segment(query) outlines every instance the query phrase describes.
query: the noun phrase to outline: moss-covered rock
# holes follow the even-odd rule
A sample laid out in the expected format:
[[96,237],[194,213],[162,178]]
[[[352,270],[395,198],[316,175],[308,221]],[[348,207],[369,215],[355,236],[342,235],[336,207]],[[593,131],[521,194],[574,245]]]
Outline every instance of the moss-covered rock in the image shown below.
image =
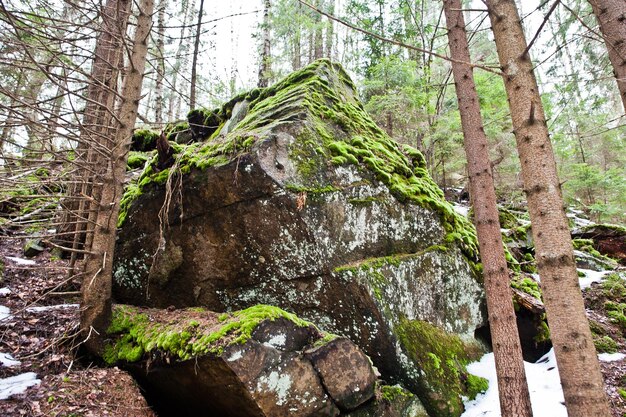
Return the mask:
[[261,415],[272,416],[287,415],[297,417],[333,417],[339,415],[339,408],[348,411],[357,409],[373,397],[376,383],[376,377],[370,361],[352,342],[345,338],[325,336],[312,324],[276,307],[259,305],[231,313],[220,314],[199,308],[168,311],[117,305],[114,309],[113,319],[108,332],[110,340],[103,357],[107,362],[129,368],[151,393],[163,411],[176,410],[175,415],[187,416],[206,414],[207,408],[215,415],[250,416]]
[[[471,344],[475,329],[485,324],[484,294],[479,273],[474,227],[447,203],[425,169],[423,156],[415,149],[395,143],[373,123],[358,100],[354,86],[340,66],[323,59],[291,75],[270,88],[250,91],[214,111],[198,110],[189,113],[189,128],[199,142],[184,146],[171,143],[175,151],[175,165],[158,173],[150,163],[136,183],[129,186],[123,199],[115,271],[115,295],[123,302],[161,307],[202,305],[214,310],[237,310],[259,303],[277,305],[317,323],[326,330],[349,337],[369,355],[386,380],[401,383],[414,391],[421,365],[406,355],[410,348],[394,334],[402,317],[429,322]],[[159,258],[174,260],[161,269]]]

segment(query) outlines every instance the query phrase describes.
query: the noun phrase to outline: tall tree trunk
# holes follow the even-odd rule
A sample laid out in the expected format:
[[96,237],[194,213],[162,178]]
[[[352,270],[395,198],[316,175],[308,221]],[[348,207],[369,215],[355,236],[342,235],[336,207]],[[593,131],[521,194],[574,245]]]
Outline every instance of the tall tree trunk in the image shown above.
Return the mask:
[[196,105],[196,92],[197,70],[197,63],[200,43],[200,39],[202,23],[204,0],[200,0],[196,30],[194,45],[194,49],[192,59],[192,63],[190,83],[190,109],[194,109]]
[[451,58],[453,58],[452,69],[464,137],[464,143],[468,166],[470,193],[479,244],[480,257],[483,265],[486,296],[499,391],[501,413],[505,416],[532,417],[532,411],[512,297],[499,220],[493,176],[489,157],[487,136],[484,131],[477,92],[474,83],[464,19],[460,0],[444,0],[444,10],[446,17]]
[[264,0],[264,10],[262,28],[262,39],[263,45],[260,63],[258,87],[267,87],[269,84],[269,78],[271,71],[271,59],[270,18],[271,0]]
[[156,52],[156,69],[155,92],[155,122],[159,125],[163,123],[164,93],[163,84],[165,73],[164,45],[165,29],[165,9],[167,5],[167,0],[159,0],[157,18],[157,29]]
[[[334,47],[334,21],[331,19],[327,19],[326,24],[326,35],[325,33],[326,39],[325,46],[326,50],[325,52],[325,56],[330,59],[334,59],[333,49]],[[335,0],[331,0],[329,7],[329,11],[328,11],[331,15],[335,15]]]
[[521,171],[530,215],[538,269],[541,277],[543,296],[569,417],[605,417],[611,415],[603,386],[603,381],[579,286],[568,222],[565,215],[554,155],[548,133],[547,125],[531,59],[526,50],[527,46],[519,16],[514,0],[486,0],[506,89],[521,166]]
[[97,202],[99,198],[99,188],[93,186],[98,172],[105,166],[102,162],[104,143],[111,138],[111,129],[118,88],[119,71],[122,65],[123,43],[130,11],[131,0],[108,0],[102,9],[100,31],[96,44],[90,78],[87,90],[85,110],[80,128],[80,139],[76,152],[76,164],[79,168],[76,177],[76,181],[63,205],[65,209],[62,221],[62,225],[59,229],[60,236],[72,236],[72,242],[59,242],[64,246],[69,245],[73,250],[70,262],[72,271],[78,257],[78,248],[89,247],[92,234],[88,232],[94,223],[96,211],[90,207],[84,196],[89,196]]
[[85,262],[81,304],[81,330],[87,338],[86,345],[92,352],[101,353],[104,346],[103,342],[111,317],[111,298],[113,254],[115,245],[116,227],[123,187],[130,138],[136,121],[148,48],[147,43],[151,26],[154,0],[142,0],[139,4],[139,12],[128,70],[121,93],[121,105],[118,112],[119,120],[115,121],[114,134],[111,138],[111,147],[108,154],[107,169],[103,179],[103,184],[92,245],[90,249],[91,253]]
[[588,0],[599,23],[600,29],[608,50],[608,55],[613,67],[625,113],[626,111],[626,0]]
[[292,70],[295,71],[302,67],[302,48],[301,44],[302,40],[302,22],[301,24],[302,16],[302,4],[298,1],[297,6],[296,28],[294,32],[292,41],[293,43]]

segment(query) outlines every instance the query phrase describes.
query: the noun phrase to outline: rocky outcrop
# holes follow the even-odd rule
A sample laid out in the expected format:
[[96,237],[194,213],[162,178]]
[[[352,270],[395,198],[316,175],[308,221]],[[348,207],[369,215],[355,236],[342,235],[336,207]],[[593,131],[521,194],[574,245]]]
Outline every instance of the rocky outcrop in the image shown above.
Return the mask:
[[222,315],[198,308],[173,311],[116,306],[110,332],[111,340],[105,351],[105,359],[110,363],[117,363],[128,367],[149,392],[158,409],[170,415],[185,416],[210,415],[232,417],[280,417],[335,416],[356,410],[374,397],[376,378],[372,365],[362,351],[347,339],[328,334],[324,335],[313,325],[275,307],[257,305],[246,310]]
[[283,307],[331,332],[350,338],[370,357],[387,382],[401,383],[419,396],[432,416],[459,416],[462,411],[461,395],[466,393],[464,365],[479,348],[474,338],[474,331],[485,324],[484,295],[477,270],[476,242],[472,226],[445,201],[442,192],[428,176],[422,155],[411,147],[398,145],[371,121],[356,97],[354,86],[340,66],[322,59],[271,87],[241,95],[216,111],[197,110],[188,115],[193,139],[205,141],[185,146],[172,143],[176,159],[172,168],[157,173],[153,162],[128,189],[123,200],[114,276],[116,299],[126,303],[159,307],[204,306],[214,311],[230,311],[261,303]]

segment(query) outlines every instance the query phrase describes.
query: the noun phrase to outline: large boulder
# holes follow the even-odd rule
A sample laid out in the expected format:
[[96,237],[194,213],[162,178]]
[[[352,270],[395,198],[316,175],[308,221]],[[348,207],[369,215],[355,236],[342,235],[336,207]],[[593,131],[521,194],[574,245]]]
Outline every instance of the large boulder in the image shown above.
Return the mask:
[[432,416],[458,416],[462,411],[461,396],[466,394],[464,364],[480,349],[473,333],[486,322],[484,295],[478,272],[476,241],[473,226],[450,206],[426,171],[423,156],[415,149],[397,144],[372,122],[357,98],[354,86],[340,65],[320,60],[271,87],[241,95],[216,111],[197,110],[188,115],[193,137],[204,141],[186,146],[171,144],[176,153],[174,167],[157,173],[153,162],[127,191],[123,199],[114,275],[116,299],[126,303],[159,307],[204,306],[214,311],[230,311],[261,303],[279,306],[319,325],[322,329],[348,337],[368,354],[387,382],[400,383],[418,395]]

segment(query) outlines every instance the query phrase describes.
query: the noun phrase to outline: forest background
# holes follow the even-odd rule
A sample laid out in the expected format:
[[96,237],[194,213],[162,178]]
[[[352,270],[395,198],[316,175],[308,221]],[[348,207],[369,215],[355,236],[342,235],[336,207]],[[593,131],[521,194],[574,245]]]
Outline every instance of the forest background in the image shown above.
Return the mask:
[[[342,63],[356,81],[367,111],[396,140],[415,146],[425,154],[430,172],[441,187],[464,187],[466,175],[463,139],[449,62],[438,57],[399,46],[353,30],[293,0],[237,0],[219,3],[201,0],[159,1],[156,8],[139,117],[141,127],[160,129],[167,123],[183,119],[191,107],[214,108],[238,93],[255,87],[262,78],[270,83],[316,59],[325,56]],[[519,2],[527,39],[537,38],[530,51],[536,69],[567,204],[586,213],[593,221],[622,223],[626,220],[625,141],[624,114],[608,57],[588,1],[574,1],[556,8],[544,23],[551,2]],[[2,7],[13,14],[2,17],[0,37],[0,108],[2,164],[9,164],[24,156],[75,148],[81,109],[85,106],[84,88],[89,75],[88,51],[93,51],[99,6],[86,2],[2,1]],[[398,0],[310,0],[317,8],[381,37],[447,55],[447,41],[442,6],[439,2]],[[474,73],[490,148],[498,197],[514,204],[523,202],[514,138],[503,83],[500,76],[477,68]],[[488,68],[499,68],[488,17],[481,2],[467,2],[465,14],[473,62]]]
[[[462,133],[449,61],[404,47],[352,29],[319,14],[295,0],[236,0],[220,3],[201,0],[166,1],[156,1],[146,75],[139,112],[140,126],[161,130],[166,123],[184,119],[191,107],[214,108],[238,93],[255,88],[260,79],[270,83],[316,59],[326,56],[343,64],[356,82],[367,111],[395,140],[415,146],[424,153],[431,174],[442,188],[465,186],[467,176]],[[624,223],[626,194],[626,122],[607,53],[588,2],[578,0],[557,7],[544,23],[552,2],[518,2],[528,40],[538,36],[530,51],[539,80],[566,201],[598,222]],[[3,164],[10,165],[27,156],[34,160],[48,153],[76,148],[81,112],[85,105],[84,89],[90,72],[89,52],[94,48],[98,6],[84,2],[24,1],[2,1],[2,7],[11,14],[2,16],[0,36],[0,135]],[[397,0],[310,0],[315,7],[378,36],[444,55],[448,54],[445,21],[440,2]],[[503,83],[500,76],[478,68],[474,72],[490,149],[498,197],[512,204],[522,204],[520,170]],[[488,68],[499,68],[487,13],[481,1],[465,2],[465,14],[473,63]]]

